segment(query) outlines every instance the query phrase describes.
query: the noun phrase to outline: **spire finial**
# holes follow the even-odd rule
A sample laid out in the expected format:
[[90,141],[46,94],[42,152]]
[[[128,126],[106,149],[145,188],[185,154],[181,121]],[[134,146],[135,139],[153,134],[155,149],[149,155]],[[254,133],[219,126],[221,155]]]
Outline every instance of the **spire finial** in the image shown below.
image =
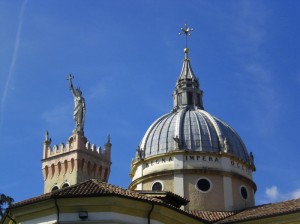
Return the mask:
[[185,24],[183,29],[182,27],[181,30],[182,32],[179,33],[179,35],[185,34],[186,38],[186,45],[184,51],[187,55],[188,52],[188,48],[187,44],[188,36],[191,36],[191,31],[195,30],[193,28],[189,28],[187,24]]

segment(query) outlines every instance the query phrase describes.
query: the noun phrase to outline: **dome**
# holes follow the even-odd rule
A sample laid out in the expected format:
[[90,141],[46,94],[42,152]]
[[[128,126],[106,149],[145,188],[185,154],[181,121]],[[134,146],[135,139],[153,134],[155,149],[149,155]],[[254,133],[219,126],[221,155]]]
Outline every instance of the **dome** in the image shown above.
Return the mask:
[[211,115],[204,109],[202,97],[203,97],[203,92],[200,88],[199,80],[193,72],[188,54],[189,50],[184,50],[185,56],[181,72],[176,84],[173,96],[174,106],[172,112],[164,115],[159,118],[149,127],[140,144],[137,150],[136,159],[147,158],[177,150],[187,151],[220,153],[221,152],[226,153],[250,165],[254,165],[252,155],[249,155],[243,142],[237,133],[226,123],[220,119]]
[[157,119],[149,128],[143,138],[139,146],[144,155],[144,158],[166,153],[177,150],[212,152],[218,153],[222,152],[230,154],[239,159],[250,164],[250,159],[246,148],[243,142],[237,133],[230,126],[220,119],[213,116],[204,110],[185,107],[164,115]]
[[[253,180],[252,173],[256,170],[252,153],[248,154],[246,147],[236,131],[224,121],[212,115],[204,108],[202,91],[199,80],[193,71],[188,53],[189,49],[185,48],[182,68],[173,92],[173,107],[170,112],[161,116],[152,123],[144,135],[136,151],[135,159],[132,161],[130,175],[132,181],[129,186],[130,190],[157,191],[169,191],[189,200],[188,204],[184,208],[185,210],[196,211],[233,211],[255,206],[254,194],[257,188]],[[182,29],[188,38],[190,28],[186,27]]]

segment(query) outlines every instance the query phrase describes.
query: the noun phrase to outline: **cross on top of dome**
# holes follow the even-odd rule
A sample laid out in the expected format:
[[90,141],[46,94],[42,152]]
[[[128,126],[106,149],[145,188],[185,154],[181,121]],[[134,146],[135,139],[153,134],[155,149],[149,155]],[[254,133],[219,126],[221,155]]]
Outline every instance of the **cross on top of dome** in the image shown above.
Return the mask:
[[195,30],[193,28],[189,28],[187,24],[185,24],[183,29],[182,27],[181,30],[182,32],[179,33],[179,35],[185,34],[186,38],[186,45],[184,51],[186,54],[187,54],[189,50],[187,44],[188,36],[191,36],[191,31]]

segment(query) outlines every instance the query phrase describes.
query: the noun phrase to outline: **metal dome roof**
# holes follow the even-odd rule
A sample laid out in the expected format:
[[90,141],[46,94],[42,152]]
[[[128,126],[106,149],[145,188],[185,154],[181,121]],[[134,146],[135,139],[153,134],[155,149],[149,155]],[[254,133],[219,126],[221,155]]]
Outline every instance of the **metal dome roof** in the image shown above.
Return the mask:
[[163,154],[171,151],[180,150],[211,152],[222,152],[230,154],[243,161],[248,163],[249,165],[253,165],[253,156],[248,154],[247,150],[243,142],[239,136],[230,126],[220,119],[213,116],[204,110],[203,101],[203,92],[200,88],[199,80],[194,73],[191,66],[190,60],[188,56],[189,48],[184,49],[185,56],[181,72],[176,84],[173,96],[174,106],[172,112],[164,115],[159,118],[149,127],[140,144],[137,150],[136,159],[146,158],[157,155]]
[[207,152],[226,152],[246,162],[250,163],[250,159],[246,148],[243,142],[237,133],[227,124],[223,121],[211,115],[206,111],[199,109],[193,109],[186,107],[164,115],[157,119],[149,128],[143,138],[139,146],[140,149],[143,153],[144,158],[166,153],[171,151],[178,150],[198,151]]

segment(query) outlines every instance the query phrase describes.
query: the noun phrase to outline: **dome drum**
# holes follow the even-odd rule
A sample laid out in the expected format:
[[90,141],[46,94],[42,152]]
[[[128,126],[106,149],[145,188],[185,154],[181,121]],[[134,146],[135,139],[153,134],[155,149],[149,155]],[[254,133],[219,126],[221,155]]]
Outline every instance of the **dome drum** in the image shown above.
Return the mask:
[[133,181],[140,179],[162,172],[168,172],[173,171],[180,172],[180,170],[186,173],[191,172],[195,172],[192,170],[205,170],[205,172],[211,171],[220,173],[224,172],[228,172],[233,173],[247,179],[252,180],[252,172],[254,171],[253,167],[246,163],[227,153],[221,152],[222,153],[212,152],[196,152],[189,151],[177,150],[170,153],[167,153],[133,161],[130,175]]
[[[176,151],[162,155],[150,157],[146,159],[136,160],[132,165],[132,181],[129,187],[132,190],[152,190],[154,184],[158,182],[163,186],[163,191],[169,191],[189,199],[190,203],[184,208],[190,210],[233,210],[248,207],[254,205],[254,193],[256,190],[256,186],[252,179],[252,169],[245,163],[227,154],[222,153],[186,152],[182,151]],[[241,189],[247,190],[248,198],[244,200],[241,194]],[[219,198],[224,198],[222,202],[216,200]],[[205,185],[206,181],[209,186]],[[200,184],[197,180],[201,180]],[[208,199],[210,202],[206,202]]]

